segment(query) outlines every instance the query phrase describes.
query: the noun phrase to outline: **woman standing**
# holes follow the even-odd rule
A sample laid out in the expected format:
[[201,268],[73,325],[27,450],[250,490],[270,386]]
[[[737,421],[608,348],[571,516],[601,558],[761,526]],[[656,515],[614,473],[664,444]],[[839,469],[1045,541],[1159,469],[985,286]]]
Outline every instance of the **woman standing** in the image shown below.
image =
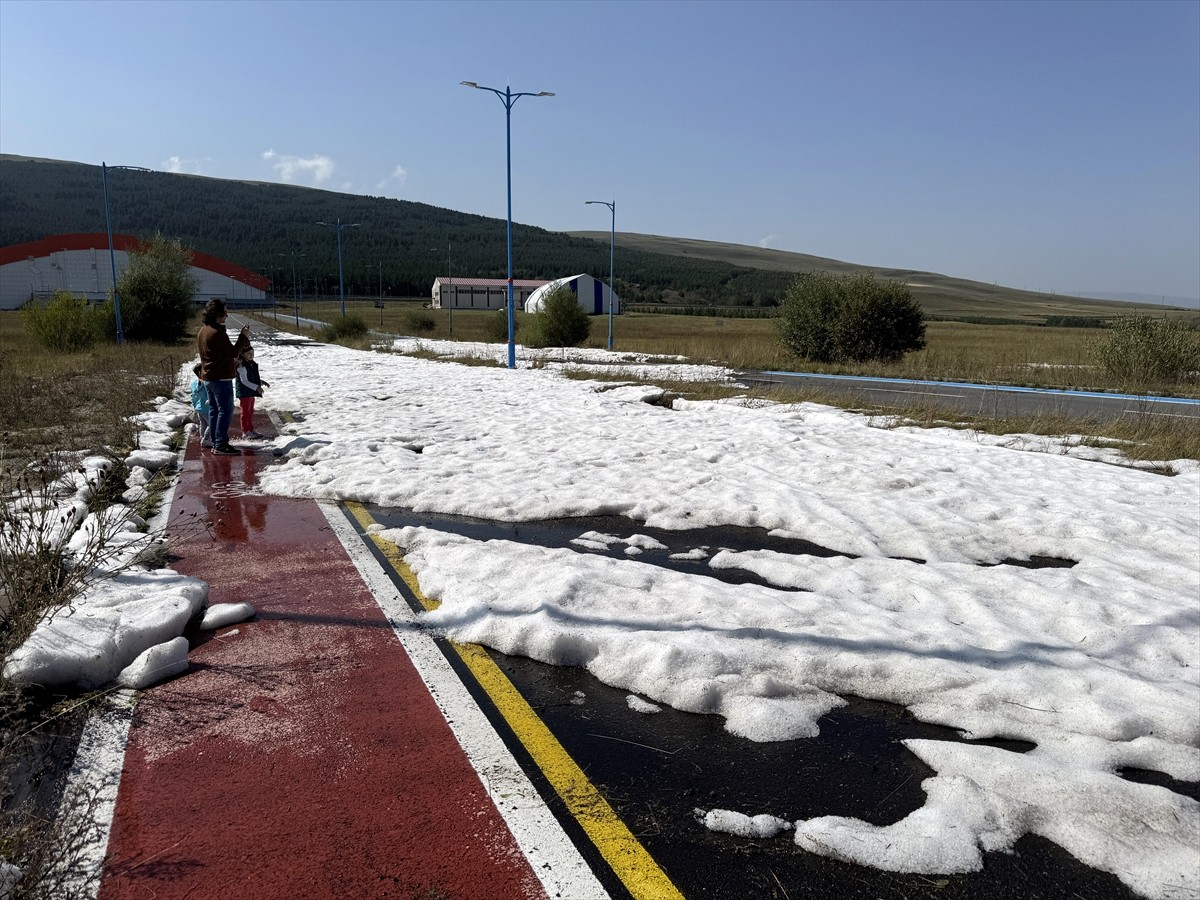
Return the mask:
[[210,426],[214,455],[241,455],[240,451],[228,444],[228,431],[233,411],[233,385],[240,353],[250,347],[249,324],[243,325],[236,343],[231,342],[227,334],[225,324],[228,314],[223,300],[215,298],[207,303],[202,313],[202,324],[197,338],[201,370],[199,376],[208,393],[210,405]]

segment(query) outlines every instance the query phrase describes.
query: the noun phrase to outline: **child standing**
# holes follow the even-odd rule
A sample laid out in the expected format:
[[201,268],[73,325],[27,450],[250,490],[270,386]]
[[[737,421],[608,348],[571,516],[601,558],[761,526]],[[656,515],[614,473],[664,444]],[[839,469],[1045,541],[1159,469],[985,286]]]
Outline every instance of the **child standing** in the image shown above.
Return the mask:
[[251,440],[263,439],[263,436],[254,430],[253,422],[255,399],[263,394],[263,388],[270,385],[260,379],[258,364],[254,360],[254,352],[251,347],[240,353],[235,384],[235,392],[240,404],[240,422],[243,438]]
[[190,388],[191,403],[197,418],[202,447],[209,448],[213,447],[213,443],[210,428],[210,408],[207,388],[200,379],[201,365],[197,363],[193,368],[194,377],[191,381]]

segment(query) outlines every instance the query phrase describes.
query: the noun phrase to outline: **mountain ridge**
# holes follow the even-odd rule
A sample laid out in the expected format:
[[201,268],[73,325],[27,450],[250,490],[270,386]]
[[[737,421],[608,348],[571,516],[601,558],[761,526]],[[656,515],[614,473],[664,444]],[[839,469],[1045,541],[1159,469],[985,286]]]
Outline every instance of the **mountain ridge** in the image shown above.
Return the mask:
[[[347,291],[359,295],[426,296],[437,276],[504,278],[507,274],[504,220],[398,199],[345,194],[320,188],[178,173],[110,168],[108,178],[113,230],[145,237],[158,232],[271,277],[282,296],[292,291],[292,262],[306,294],[337,278],[338,258],[330,230],[315,223],[338,220],[362,224],[342,237]],[[617,232],[616,289],[627,305],[669,305],[767,307],[778,305],[799,272],[821,271],[839,274],[862,271],[906,281],[930,317],[1041,322],[1060,316],[1107,317],[1134,309],[1163,311],[1163,305],[1053,295],[986,284],[920,270],[869,266],[794,252],[686,238]],[[0,153],[0,246],[63,233],[104,231],[105,209],[100,167],[84,163]],[[602,278],[608,274],[610,231],[555,232],[513,222],[514,278],[548,279],[585,271]]]

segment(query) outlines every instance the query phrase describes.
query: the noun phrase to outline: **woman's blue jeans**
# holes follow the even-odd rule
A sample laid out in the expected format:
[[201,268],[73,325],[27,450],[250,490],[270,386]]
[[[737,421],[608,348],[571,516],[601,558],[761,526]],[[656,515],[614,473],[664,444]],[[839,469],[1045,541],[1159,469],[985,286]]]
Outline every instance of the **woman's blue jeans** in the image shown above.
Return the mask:
[[210,423],[211,439],[215,447],[228,444],[228,430],[231,422],[233,411],[233,384],[231,380],[205,381],[210,405]]

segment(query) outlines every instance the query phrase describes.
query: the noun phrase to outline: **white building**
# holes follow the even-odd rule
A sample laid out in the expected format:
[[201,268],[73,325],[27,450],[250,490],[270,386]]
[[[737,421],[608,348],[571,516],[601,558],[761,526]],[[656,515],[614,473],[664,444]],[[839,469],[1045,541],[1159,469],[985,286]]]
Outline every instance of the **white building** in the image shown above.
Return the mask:
[[[16,309],[32,299],[47,299],[57,291],[66,291],[93,301],[105,300],[112,287],[114,257],[118,280],[129,264],[129,250],[138,248],[142,242],[133,236],[113,234],[113,254],[110,258],[107,233],[57,235],[30,242],[0,248],[0,309]],[[231,306],[254,306],[266,303],[270,279],[234,263],[197,251],[192,251],[191,273],[198,283],[194,299],[200,305],[215,297],[223,298]]]
[[614,304],[612,310],[614,314],[620,314],[621,304],[619,296],[614,293],[609,286],[587,274],[582,274],[558,279],[544,285],[531,293],[524,306],[525,313],[535,313],[541,310],[544,297],[559,287],[565,285],[574,293],[581,307],[590,315],[608,314],[610,303]]
[[[505,309],[507,304],[507,279],[447,278],[437,277],[433,285],[431,307],[437,309]],[[548,283],[541,280],[513,280],[514,307],[519,308],[524,306],[528,298],[534,291]]]

